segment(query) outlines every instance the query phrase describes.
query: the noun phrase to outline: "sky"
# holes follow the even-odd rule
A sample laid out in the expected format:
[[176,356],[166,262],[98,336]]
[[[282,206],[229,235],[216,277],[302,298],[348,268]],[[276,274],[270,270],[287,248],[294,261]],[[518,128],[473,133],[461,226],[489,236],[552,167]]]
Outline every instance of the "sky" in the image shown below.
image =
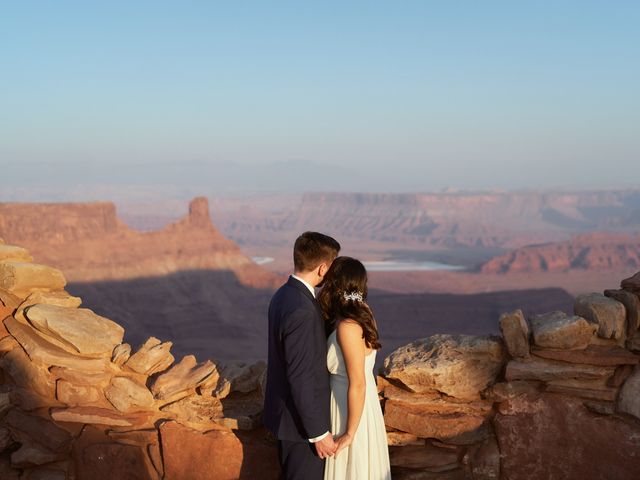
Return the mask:
[[640,187],[640,1],[376,1],[268,2],[128,1],[86,2],[25,0],[0,2],[0,166],[15,186],[62,185],[77,182],[125,184],[205,184],[219,189],[284,190],[432,191],[440,189]]

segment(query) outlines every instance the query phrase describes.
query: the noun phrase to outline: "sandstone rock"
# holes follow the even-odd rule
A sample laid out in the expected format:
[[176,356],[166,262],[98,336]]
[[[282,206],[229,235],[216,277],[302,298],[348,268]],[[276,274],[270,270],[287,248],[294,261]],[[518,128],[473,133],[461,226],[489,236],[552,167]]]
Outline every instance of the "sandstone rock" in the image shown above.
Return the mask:
[[120,344],[115,347],[113,351],[111,362],[118,366],[122,366],[129,359],[131,355],[131,346],[125,342],[124,344]]
[[401,431],[413,434],[422,438],[435,438],[445,441],[449,438],[478,429],[484,423],[485,415],[473,415],[462,413],[439,414],[427,413],[418,405],[410,405],[388,400],[385,405],[384,419],[386,425]]
[[398,380],[415,392],[420,393],[438,391],[463,400],[472,400],[480,398],[479,393],[493,382],[502,368],[505,355],[501,339],[491,336],[479,337],[463,335],[434,335],[395,350],[385,361],[383,374],[388,378]]
[[162,342],[155,337],[151,337],[123,364],[137,373],[149,375],[163,371],[170,367],[174,360],[173,355],[169,352],[173,342]]
[[393,480],[468,480],[469,477],[462,468],[443,472],[432,472],[422,469],[415,469],[400,467],[392,467],[391,472]]
[[636,353],[640,353],[640,331],[638,331],[632,336],[628,338],[626,344],[626,348],[631,351]]
[[263,408],[263,400],[259,391],[255,390],[249,393],[233,392],[227,397],[221,400],[223,408],[224,417],[215,419],[216,423],[230,429],[245,430],[252,430],[258,427],[261,422],[261,416]]
[[32,361],[47,365],[59,366],[73,368],[86,371],[104,371],[110,368],[108,359],[101,358],[95,359],[76,356],[49,342],[40,336],[30,327],[22,324],[12,317],[8,317],[3,321],[6,327],[27,353]]
[[266,362],[260,361],[252,364],[248,364],[241,362],[230,363],[223,366],[220,373],[221,381],[219,381],[216,389],[213,394],[220,398],[226,397],[230,392],[238,392],[247,393],[261,388],[261,382],[263,375],[266,371]]
[[545,348],[568,349],[584,349],[588,345],[591,338],[598,327],[579,316],[568,316],[560,311],[556,311],[547,314],[532,316],[531,323],[533,338],[535,345]]
[[543,382],[534,381],[514,380],[516,381],[500,382],[493,385],[487,394],[487,399],[497,402],[501,402],[524,394],[534,395],[540,391]]
[[51,367],[50,371],[53,376],[59,379],[65,380],[76,385],[85,385],[97,387],[106,387],[110,380],[112,375],[110,371],[98,372],[84,371],[71,368],[61,367]]
[[529,338],[530,334],[528,325],[521,310],[517,310],[513,312],[502,314],[499,321],[500,325],[500,329],[505,341],[506,346],[509,353],[513,358],[525,358],[529,356]]
[[167,405],[160,409],[164,412],[169,412],[174,414],[178,422],[186,426],[199,430],[209,430],[215,421],[223,417],[223,407],[221,402],[218,398],[210,396],[192,395]]
[[469,457],[469,462],[473,480],[500,480],[500,452],[497,440],[492,436],[483,441],[478,447],[474,448]]
[[198,365],[196,359],[193,355],[188,355],[170,369],[156,378],[151,388],[155,398],[166,402],[170,401],[174,401],[185,396],[194,391],[196,387],[204,381],[216,371],[214,364],[208,360]]
[[[191,473],[189,480],[228,480],[242,478],[268,480],[276,480],[281,475],[277,463],[277,453],[275,444],[268,442],[253,432],[235,434],[231,431],[215,430],[205,433],[197,432],[173,422],[165,422],[159,427],[165,468],[165,479],[180,479],[187,471]],[[213,456],[210,452],[217,452]],[[198,468],[192,468],[196,464]]]
[[640,327],[640,298],[636,295],[625,290],[605,290],[604,295],[617,301],[624,305],[626,313],[627,332],[627,336],[633,335]]
[[602,401],[613,401],[616,399],[617,389],[612,388],[596,389],[588,389],[571,387],[559,385],[549,384],[545,390],[546,392],[562,394],[591,400]]
[[51,417],[58,422],[65,422],[112,426],[113,427],[128,427],[144,425],[149,420],[149,415],[140,413],[136,414],[120,414],[114,411],[96,407],[70,407],[68,408],[54,408],[51,412]]
[[528,362],[522,362],[513,360],[508,363],[506,368],[505,377],[507,381],[520,380],[529,380],[546,381],[571,378],[580,379],[593,379],[606,378],[612,375],[615,369],[612,367],[607,367],[576,364],[546,360],[535,360]]
[[[73,454],[74,465],[78,479],[107,480],[117,479],[128,480],[160,480],[161,476],[157,472],[148,456],[146,446],[117,443],[100,429],[87,426],[82,432],[78,440],[74,445]],[[196,465],[192,465],[191,469],[183,471],[181,476],[173,477],[177,479],[184,478],[189,478],[189,473],[195,469]]]
[[63,291],[46,292],[40,291],[36,291],[28,295],[28,296],[17,308],[14,317],[18,320],[29,323],[25,315],[24,312],[28,307],[38,304],[54,305],[59,307],[76,308],[80,306],[82,301],[79,297],[71,296],[67,291],[61,290]]
[[121,343],[124,335],[124,330],[120,325],[85,308],[72,308],[60,307],[55,305],[37,304],[26,309],[25,313],[30,323],[42,333],[55,339],[62,343],[69,349],[83,355],[111,355],[115,346]]
[[102,393],[97,388],[86,385],[77,385],[65,380],[58,380],[56,385],[56,399],[65,404],[71,406],[85,405],[99,402],[103,397]]
[[0,304],[13,310],[14,310],[22,303],[23,299],[1,288],[0,289]]
[[5,354],[0,360],[0,368],[10,375],[14,382],[18,385],[45,397],[49,396],[54,397],[55,385],[47,369],[39,365],[32,363],[26,353],[20,348],[14,348]]
[[416,445],[424,445],[425,441],[423,439],[419,439],[416,435],[398,431],[387,432],[387,442],[389,447],[395,446]]
[[63,274],[58,270],[48,266],[30,263],[7,261],[5,262],[0,262],[0,288],[9,292],[19,297],[24,298],[33,291],[41,289],[46,291],[59,290],[63,289],[66,285],[66,281]]
[[640,469],[640,426],[612,416],[605,416],[592,413],[582,404],[582,400],[555,394],[545,393],[533,399],[523,396],[509,401],[510,407],[496,415],[494,422],[501,455],[501,476],[513,480],[584,479],[634,479]]
[[3,480],[21,480],[21,470],[13,468],[9,459],[0,457],[0,478]]
[[105,391],[105,395],[114,407],[121,412],[130,412],[135,411],[148,410],[152,408],[154,404],[154,400],[153,396],[146,386],[142,385],[131,379],[126,377],[113,377],[109,386]]
[[9,412],[5,418],[5,422],[12,430],[17,437],[22,442],[32,441],[40,444],[51,452],[63,452],[67,451],[71,444],[72,438],[70,434],[50,421],[43,418],[25,414],[14,408]]
[[609,378],[606,385],[610,387],[614,387],[616,388],[620,387],[633,372],[635,366],[629,365],[623,365],[616,368],[613,376]]
[[5,262],[9,261],[16,262],[29,262],[33,261],[33,257],[29,253],[27,250],[21,247],[12,245],[0,244],[0,262]]
[[620,391],[617,407],[618,411],[632,415],[640,419],[640,367],[636,367],[634,372],[624,383]]
[[460,467],[460,459],[461,455],[459,451],[436,447],[430,444],[422,445],[410,445],[399,447],[390,447],[389,452],[390,462],[391,466],[399,466],[407,468],[420,469],[425,469],[434,472],[439,472],[456,469]]
[[575,300],[574,307],[575,314],[580,316],[593,323],[599,326],[597,333],[601,338],[610,338],[619,339],[623,338],[626,333],[626,313],[624,305],[613,299],[597,293],[578,295]]
[[137,446],[144,448],[147,452],[153,466],[160,478],[164,476],[164,471],[160,449],[159,432],[154,428],[149,429],[122,431],[111,430],[107,432],[108,436],[121,444]]
[[441,414],[445,414],[460,413],[478,415],[486,415],[490,413],[492,408],[492,403],[485,401],[472,401],[470,402],[457,400],[454,398],[449,398],[436,394],[417,394],[406,391],[393,385],[388,385],[384,391],[384,395],[387,400],[392,400],[407,405],[411,405],[418,406],[424,413]]
[[34,465],[42,465],[54,462],[64,458],[65,454],[52,452],[41,446],[35,443],[23,443],[19,449],[11,454],[11,463],[16,467],[26,467]]
[[[12,337],[8,336],[1,339],[0,340],[0,356],[3,355],[8,352],[19,346],[18,342]],[[3,323],[1,328],[5,328]]]
[[11,384],[4,384],[0,386],[0,415],[6,410],[13,406],[17,407],[24,411],[41,410],[50,407],[63,406],[52,396],[44,397],[34,392],[33,388],[24,388]]
[[42,468],[37,468],[25,470],[22,475],[21,480],[67,480],[67,475],[65,471],[58,469],[49,468],[45,467],[40,467]]
[[9,430],[3,426],[0,426],[0,453],[4,452],[13,442],[13,439]]
[[640,363],[640,356],[634,354],[625,349],[618,346],[589,345],[584,350],[552,350],[537,348],[532,349],[533,355],[544,358],[549,359],[578,364],[585,364],[603,366],[614,366],[626,364],[634,365]]
[[633,276],[626,279],[622,280],[621,284],[621,288],[637,295],[640,295],[640,271]]
[[615,402],[593,401],[585,401],[584,404],[587,409],[592,412],[602,415],[611,415],[615,414]]

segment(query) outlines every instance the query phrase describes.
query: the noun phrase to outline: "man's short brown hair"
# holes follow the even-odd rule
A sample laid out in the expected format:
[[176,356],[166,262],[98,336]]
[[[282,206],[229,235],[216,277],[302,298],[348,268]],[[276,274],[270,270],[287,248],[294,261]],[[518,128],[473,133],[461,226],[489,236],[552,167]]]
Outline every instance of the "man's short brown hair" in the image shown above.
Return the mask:
[[296,272],[305,272],[313,270],[319,266],[323,262],[331,261],[336,258],[340,250],[340,245],[336,240],[329,236],[321,233],[307,231],[302,234],[296,239],[294,247],[294,267]]

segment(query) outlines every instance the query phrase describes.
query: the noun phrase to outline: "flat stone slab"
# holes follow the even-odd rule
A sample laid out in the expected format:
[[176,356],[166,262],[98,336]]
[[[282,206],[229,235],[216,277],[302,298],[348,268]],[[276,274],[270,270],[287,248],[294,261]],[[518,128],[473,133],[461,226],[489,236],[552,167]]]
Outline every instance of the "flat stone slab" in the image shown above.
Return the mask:
[[32,262],[33,258],[26,249],[21,247],[12,245],[0,244],[0,262],[12,261],[17,262]]
[[474,400],[480,398],[479,392],[483,390],[493,382],[502,369],[506,356],[502,338],[493,336],[447,335],[434,335],[399,348],[385,359],[383,374],[386,378],[398,380],[416,393],[424,393],[436,391],[464,400]]
[[95,359],[76,356],[49,342],[36,333],[34,329],[21,323],[12,317],[7,317],[4,321],[4,325],[25,350],[32,361],[41,363],[42,365],[67,367],[86,371],[99,372],[111,369],[109,359],[101,358]]
[[571,379],[600,379],[610,377],[615,371],[614,367],[575,364],[541,359],[527,362],[523,362],[515,360],[508,362],[505,374],[506,381],[521,380],[532,380],[545,381]]
[[31,293],[27,297],[18,307],[14,315],[18,320],[29,323],[24,313],[24,310],[32,305],[41,304],[46,304],[59,306],[61,307],[76,308],[80,306],[82,301],[80,297],[72,296],[65,290],[52,292],[36,291]]
[[163,371],[170,367],[174,363],[174,358],[170,351],[172,344],[171,342],[162,342],[158,339],[154,337],[150,337],[123,365],[138,373],[149,375]]
[[60,270],[44,265],[22,262],[5,261],[0,263],[0,288],[18,296],[24,298],[30,293],[35,290],[41,289],[50,291],[63,289],[66,284],[66,279]]
[[143,424],[151,417],[147,414],[134,414],[124,415],[112,410],[95,407],[72,407],[68,408],[54,408],[51,412],[51,416],[55,421],[99,425],[106,425],[116,427],[130,427]]
[[610,338],[619,339],[626,335],[626,313],[624,305],[613,299],[598,293],[591,293],[577,296],[574,303],[574,313],[593,323],[597,324],[599,328],[597,332],[598,336],[605,339]]
[[563,312],[559,311],[555,311],[550,313],[540,315],[536,315],[531,318],[531,325],[534,344],[539,347],[545,348],[566,349],[584,349],[589,344],[591,339],[598,328],[598,326],[579,316],[568,316]]
[[123,412],[142,411],[149,411],[154,405],[154,399],[152,394],[146,386],[126,377],[113,377],[110,384],[105,390],[105,396],[117,410]]
[[42,365],[34,364],[29,358],[22,348],[18,346],[7,353],[0,359],[0,368],[10,376],[17,385],[32,391],[41,396],[46,397],[53,397],[55,390],[53,380],[48,370]]
[[640,357],[621,347],[617,346],[591,345],[582,350],[555,350],[536,348],[532,348],[532,354],[538,357],[578,364],[585,364],[603,366],[614,366],[627,364],[632,365],[640,363]]
[[217,372],[215,365],[209,360],[198,365],[195,356],[191,355],[187,355],[177,364],[164,373],[160,374],[153,383],[151,390],[156,399],[167,401],[176,400],[187,395],[210,376]]
[[26,309],[25,314],[31,324],[42,333],[55,339],[71,348],[80,354],[91,355],[111,355],[115,346],[121,344],[124,334],[124,328],[112,321],[96,314],[89,309],[61,307],[56,305],[44,304],[36,304]]

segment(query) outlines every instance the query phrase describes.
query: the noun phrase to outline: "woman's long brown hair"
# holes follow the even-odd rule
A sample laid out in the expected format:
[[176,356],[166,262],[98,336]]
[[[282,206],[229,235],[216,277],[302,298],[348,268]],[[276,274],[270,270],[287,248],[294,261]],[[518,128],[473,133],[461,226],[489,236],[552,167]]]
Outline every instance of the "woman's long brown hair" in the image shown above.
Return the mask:
[[[363,336],[367,348],[381,349],[376,323],[372,311],[365,302],[368,294],[366,269],[360,261],[350,257],[342,256],[335,259],[324,278],[323,287],[318,296],[318,300],[322,309],[326,329],[328,334],[336,328],[337,322],[343,319],[350,319],[355,321],[363,328]],[[344,298],[345,294],[351,294],[356,292],[362,293],[363,301]]]

